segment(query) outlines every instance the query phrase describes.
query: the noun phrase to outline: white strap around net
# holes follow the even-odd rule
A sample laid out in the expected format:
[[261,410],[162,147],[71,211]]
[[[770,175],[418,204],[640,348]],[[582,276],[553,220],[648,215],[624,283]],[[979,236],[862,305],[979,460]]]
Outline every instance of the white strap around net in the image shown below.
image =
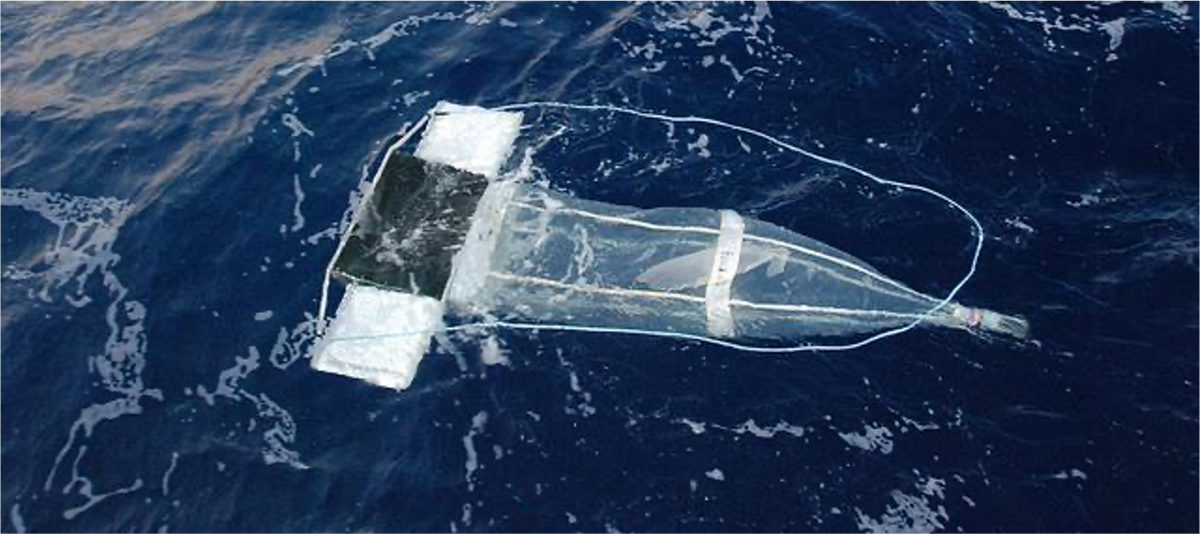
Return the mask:
[[[973,225],[976,239],[968,270],[949,293],[911,322],[899,327],[883,331],[854,342],[843,344],[807,344],[779,347],[747,345],[707,336],[659,330],[586,326],[550,323],[529,323],[494,320],[469,323],[446,327],[437,331],[453,331],[485,328],[502,328],[515,330],[554,331],[640,335],[701,342],[741,351],[761,353],[785,353],[852,350],[908,331],[918,326],[950,304],[975,273],[984,242],[984,231],[978,219],[967,209],[949,197],[926,186],[882,178],[848,163],[814,153],[757,130],[714,119],[692,116],[673,116],[602,104],[577,104],[557,102],[525,102],[496,107],[494,111],[509,111],[536,108],[553,108],[583,111],[609,112],[679,124],[706,124],[757,137],[788,151],[846,170],[879,184],[927,194],[944,202],[963,214]],[[324,323],[332,264],[325,273],[318,318]],[[426,123],[427,115],[389,148],[384,161]],[[427,330],[388,333],[352,337],[358,339],[413,335],[428,335],[436,332]],[[718,286],[714,301],[717,305],[716,314],[720,315],[720,290]],[[382,173],[382,163],[371,184],[372,192]],[[334,258],[340,253],[345,243],[348,232],[342,238]],[[710,330],[713,326],[713,307],[708,307]],[[347,229],[353,226],[361,210],[361,205]],[[718,316],[716,327],[721,330],[721,322]],[[369,192],[363,199],[364,204],[370,196]],[[710,290],[714,287],[710,278]]]
[[737,213],[729,210],[721,210],[721,224],[720,231],[705,294],[705,304],[707,327],[710,333],[715,336],[725,338],[734,337],[735,327],[731,311],[731,294],[732,284],[738,271],[744,231],[744,222]]

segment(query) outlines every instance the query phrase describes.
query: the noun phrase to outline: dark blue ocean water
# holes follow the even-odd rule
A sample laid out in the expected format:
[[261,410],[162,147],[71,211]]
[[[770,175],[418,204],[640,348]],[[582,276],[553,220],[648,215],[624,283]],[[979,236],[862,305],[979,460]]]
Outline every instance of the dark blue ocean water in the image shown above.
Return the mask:
[[[1198,522],[1198,37],[1196,4],[564,4],[4,4],[0,11],[2,223],[2,528],[7,531],[575,531],[962,531],[1197,531]],[[978,273],[960,296],[967,303],[1028,317],[1034,340],[1024,343],[925,328],[847,353],[770,356],[662,340],[573,334],[502,332],[454,336],[427,355],[413,389],[400,393],[309,370],[321,274],[381,147],[440,100],[489,106],[529,100],[616,104],[680,115],[697,114],[753,127],[888,177],[935,187],[976,213],[987,235]],[[724,132],[579,112],[529,113],[521,147],[549,186],[587,198],[632,205],[731,208],[827,241],[923,291],[944,295],[967,268],[972,242],[968,222],[935,201],[874,186],[856,177]],[[484,346],[509,363],[485,365]]]

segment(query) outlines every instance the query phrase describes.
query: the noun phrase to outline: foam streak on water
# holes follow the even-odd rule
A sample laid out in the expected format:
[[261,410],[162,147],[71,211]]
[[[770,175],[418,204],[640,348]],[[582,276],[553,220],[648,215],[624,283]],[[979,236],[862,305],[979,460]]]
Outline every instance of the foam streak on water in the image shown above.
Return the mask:
[[[144,387],[142,376],[146,363],[147,342],[143,329],[147,308],[138,301],[127,300],[128,289],[120,282],[114,271],[121,258],[112,250],[121,226],[130,212],[128,205],[116,199],[80,197],[22,189],[5,189],[0,192],[0,206],[20,208],[38,214],[58,230],[51,248],[31,258],[5,264],[4,277],[20,285],[31,284],[39,288],[30,294],[45,302],[51,302],[57,297],[56,290],[73,284],[74,292],[63,295],[70,305],[79,309],[91,303],[88,284],[98,277],[110,300],[103,316],[110,331],[102,352],[87,359],[88,367],[110,399],[94,403],[82,409],[46,477],[42,490],[50,491],[60,465],[72,449],[77,451],[70,479],[62,488],[64,495],[74,489],[88,501],[63,513],[68,520],[110,496],[135,491],[141,487],[141,479],[126,488],[99,495],[93,495],[91,481],[79,472],[79,464],[88,446],[76,443],[90,437],[101,422],[143,413],[142,398],[163,401],[162,390]],[[17,264],[30,265],[22,269]]]

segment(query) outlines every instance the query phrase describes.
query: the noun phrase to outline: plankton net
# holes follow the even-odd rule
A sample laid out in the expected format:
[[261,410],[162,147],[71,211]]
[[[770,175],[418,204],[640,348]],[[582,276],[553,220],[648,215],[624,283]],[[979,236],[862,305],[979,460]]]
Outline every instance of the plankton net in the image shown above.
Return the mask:
[[[398,151],[408,135],[389,148],[327,271],[325,291],[332,276],[348,285],[335,317],[318,348],[312,367],[399,389],[409,386],[435,332],[477,326],[640,334],[698,340],[754,352],[789,352],[852,349],[924,324],[1025,337],[1028,327],[1023,319],[954,303],[952,299],[974,271],[983,232],[972,215],[949,198],[922,186],[884,180],[842,162],[812,154],[755,131],[709,119],[668,117],[618,108],[549,103],[523,104],[492,110],[442,102],[408,136],[425,126],[422,141],[412,155]],[[749,133],[884,183],[929,193],[960,209],[976,226],[978,240],[970,271],[946,298],[935,298],[909,288],[849,254],[798,233],[727,210],[696,208],[637,208],[582,199],[499,174],[521,129],[522,114],[515,110],[532,105],[611,111],[664,120],[707,123]],[[446,327],[445,315],[483,318],[477,322]],[[845,344],[812,344],[811,340],[845,339],[866,334],[870,337]],[[324,319],[326,302],[323,294],[319,318]]]

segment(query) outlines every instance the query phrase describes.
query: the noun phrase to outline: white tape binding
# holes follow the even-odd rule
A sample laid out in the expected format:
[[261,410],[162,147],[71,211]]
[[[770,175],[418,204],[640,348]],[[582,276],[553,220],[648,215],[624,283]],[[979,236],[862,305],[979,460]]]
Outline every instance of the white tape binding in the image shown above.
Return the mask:
[[715,337],[731,337],[735,334],[733,320],[731,314],[731,285],[737,273],[744,232],[744,221],[735,211],[721,210],[721,227],[711,271],[705,294],[705,304],[708,330]]

